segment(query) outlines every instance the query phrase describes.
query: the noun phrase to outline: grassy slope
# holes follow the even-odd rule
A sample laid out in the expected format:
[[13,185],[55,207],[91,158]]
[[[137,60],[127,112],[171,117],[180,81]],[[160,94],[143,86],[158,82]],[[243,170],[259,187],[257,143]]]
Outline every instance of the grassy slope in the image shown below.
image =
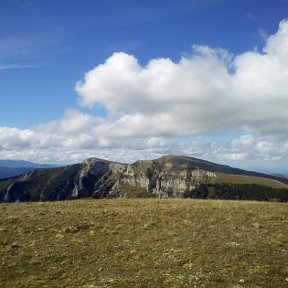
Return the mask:
[[84,200],[57,202],[1,204],[0,231],[0,287],[91,287],[238,287],[288,287],[288,213],[287,204],[262,202],[190,200],[172,199],[164,200],[150,199],[126,200],[117,199],[113,200]]
[[237,175],[229,174],[217,173],[217,175],[216,182],[220,183],[235,184],[255,184],[263,186],[268,186],[273,188],[277,188],[282,189],[280,188],[288,189],[288,185],[277,180],[261,177],[242,175]]

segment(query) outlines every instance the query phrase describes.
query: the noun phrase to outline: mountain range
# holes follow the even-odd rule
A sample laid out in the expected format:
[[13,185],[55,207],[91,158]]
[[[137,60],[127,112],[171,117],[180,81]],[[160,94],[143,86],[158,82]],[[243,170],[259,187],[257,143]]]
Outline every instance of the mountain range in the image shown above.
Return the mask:
[[52,165],[44,164],[39,164],[27,161],[21,160],[0,160],[0,179],[11,177],[19,175],[30,172],[31,171],[38,168],[50,168],[54,167]]
[[93,197],[94,198],[141,197],[163,197],[229,199],[267,200],[288,201],[288,178],[270,175],[240,169],[214,163],[205,160],[184,156],[167,155],[153,160],[139,160],[132,164],[124,164],[91,157],[80,163],[62,167],[37,169],[19,176],[0,180],[0,202],[33,201],[50,201]]

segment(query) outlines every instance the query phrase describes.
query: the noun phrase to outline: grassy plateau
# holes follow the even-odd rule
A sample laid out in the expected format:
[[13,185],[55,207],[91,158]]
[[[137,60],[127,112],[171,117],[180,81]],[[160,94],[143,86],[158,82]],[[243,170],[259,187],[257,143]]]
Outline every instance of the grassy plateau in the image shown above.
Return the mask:
[[288,287],[288,207],[286,203],[177,199],[131,199],[97,200],[90,199],[58,202],[45,202],[0,204],[0,288],[23,287],[77,287],[81,288],[140,287]]

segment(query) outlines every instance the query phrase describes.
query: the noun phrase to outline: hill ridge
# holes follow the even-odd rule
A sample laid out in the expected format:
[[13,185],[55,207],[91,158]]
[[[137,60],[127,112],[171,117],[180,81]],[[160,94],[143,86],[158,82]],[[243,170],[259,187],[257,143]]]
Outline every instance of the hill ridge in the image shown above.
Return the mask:
[[120,163],[108,160],[91,157],[86,159],[80,163],[49,169],[37,169],[32,172],[16,177],[0,180],[0,202],[31,201],[48,201],[74,199],[92,197],[98,198],[131,197],[177,197],[181,198],[187,195],[198,195],[195,191],[201,187],[201,195],[211,196],[218,193],[203,194],[203,189],[214,191],[216,186],[221,190],[222,189],[218,184],[223,185],[256,185],[265,187],[263,191],[274,189],[288,189],[287,179],[231,167],[226,165],[218,164],[201,159],[196,158],[183,155],[167,155],[151,160],[139,160],[131,164]]

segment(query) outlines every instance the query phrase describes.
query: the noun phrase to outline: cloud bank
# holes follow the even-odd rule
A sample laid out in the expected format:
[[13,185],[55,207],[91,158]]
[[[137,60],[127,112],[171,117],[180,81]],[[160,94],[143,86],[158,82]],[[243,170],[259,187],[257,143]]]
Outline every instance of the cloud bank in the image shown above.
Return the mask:
[[225,133],[230,130],[240,129],[273,134],[282,134],[287,122],[288,86],[288,21],[282,21],[276,34],[268,38],[262,52],[252,51],[233,57],[229,52],[222,49],[213,49],[206,46],[193,46],[193,52],[191,57],[182,57],[179,62],[175,63],[168,59],[153,59],[144,68],[140,65],[135,57],[122,52],[113,54],[105,63],[96,67],[87,73],[83,82],[78,82],[76,89],[79,94],[79,104],[86,107],[91,107],[99,105],[105,107],[109,116],[118,119],[114,123],[116,127],[140,136],[161,135],[183,135],[203,133]]
[[[27,156],[37,158],[31,160],[76,161],[93,155],[125,161],[132,161],[140,157],[149,158],[167,153],[186,154],[218,160],[230,159],[235,160],[257,159],[274,160],[286,160],[288,155],[288,30],[288,21],[284,20],[280,22],[278,31],[267,38],[262,51],[250,51],[237,55],[231,55],[227,50],[194,45],[190,56],[184,56],[177,62],[164,58],[152,59],[143,67],[133,55],[122,52],[115,53],[102,64],[97,66],[86,74],[84,80],[76,83],[79,110],[67,110],[62,119],[25,130],[14,128],[0,127],[0,157]],[[95,106],[106,111],[105,116],[98,116],[93,113]],[[81,107],[90,108],[91,113],[81,113]]]

